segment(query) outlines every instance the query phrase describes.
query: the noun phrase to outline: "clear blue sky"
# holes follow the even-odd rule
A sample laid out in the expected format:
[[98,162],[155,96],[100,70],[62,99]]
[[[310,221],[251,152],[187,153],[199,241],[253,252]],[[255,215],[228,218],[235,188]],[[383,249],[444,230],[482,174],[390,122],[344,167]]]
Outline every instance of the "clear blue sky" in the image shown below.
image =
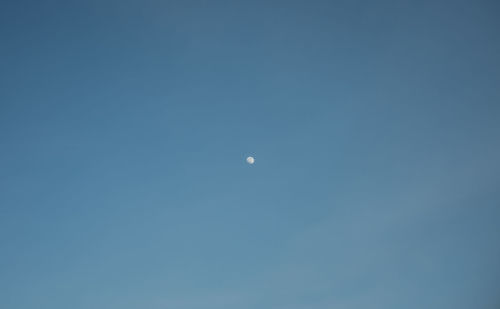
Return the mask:
[[[496,1],[144,1],[95,0],[89,1],[1,1],[0,15],[0,307],[8,309],[115,309],[391,309],[412,308],[497,309],[500,302],[500,7]],[[256,157],[254,166],[244,163],[248,154]]]

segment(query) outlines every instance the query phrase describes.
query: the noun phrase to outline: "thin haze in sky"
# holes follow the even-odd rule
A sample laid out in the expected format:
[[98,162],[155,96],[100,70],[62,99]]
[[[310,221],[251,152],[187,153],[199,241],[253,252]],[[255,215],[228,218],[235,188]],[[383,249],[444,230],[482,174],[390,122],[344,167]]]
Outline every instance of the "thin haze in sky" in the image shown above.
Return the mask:
[[[285,309],[444,309],[497,309],[500,304],[500,8],[497,1],[392,1],[145,1],[125,0],[49,1],[6,1],[0,3],[0,308],[17,309],[49,308],[164,309]],[[255,164],[247,164],[246,157],[255,156]]]

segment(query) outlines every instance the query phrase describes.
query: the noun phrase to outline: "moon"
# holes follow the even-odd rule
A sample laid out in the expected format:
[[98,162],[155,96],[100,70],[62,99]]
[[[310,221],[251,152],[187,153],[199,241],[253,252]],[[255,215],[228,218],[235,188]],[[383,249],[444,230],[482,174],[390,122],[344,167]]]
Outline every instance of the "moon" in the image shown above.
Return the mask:
[[255,160],[254,157],[250,156],[246,158],[246,162],[249,164],[254,164]]

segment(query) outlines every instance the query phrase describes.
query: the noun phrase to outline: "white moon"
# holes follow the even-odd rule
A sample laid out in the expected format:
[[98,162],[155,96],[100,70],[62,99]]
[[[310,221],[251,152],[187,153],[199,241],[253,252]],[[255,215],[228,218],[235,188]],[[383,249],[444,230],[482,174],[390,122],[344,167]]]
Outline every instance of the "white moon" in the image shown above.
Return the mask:
[[250,156],[246,158],[246,162],[249,164],[254,164],[255,160],[254,157]]

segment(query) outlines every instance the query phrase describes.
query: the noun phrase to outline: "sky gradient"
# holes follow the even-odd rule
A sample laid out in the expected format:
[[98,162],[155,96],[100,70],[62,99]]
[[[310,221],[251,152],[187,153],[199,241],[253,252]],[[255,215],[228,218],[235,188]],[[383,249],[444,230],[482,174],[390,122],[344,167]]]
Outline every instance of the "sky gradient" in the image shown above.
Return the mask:
[[[114,1],[1,1],[0,14],[0,308],[99,309],[402,309],[498,309],[500,302],[500,5],[495,1]],[[250,154],[257,160],[252,166],[244,161]]]

